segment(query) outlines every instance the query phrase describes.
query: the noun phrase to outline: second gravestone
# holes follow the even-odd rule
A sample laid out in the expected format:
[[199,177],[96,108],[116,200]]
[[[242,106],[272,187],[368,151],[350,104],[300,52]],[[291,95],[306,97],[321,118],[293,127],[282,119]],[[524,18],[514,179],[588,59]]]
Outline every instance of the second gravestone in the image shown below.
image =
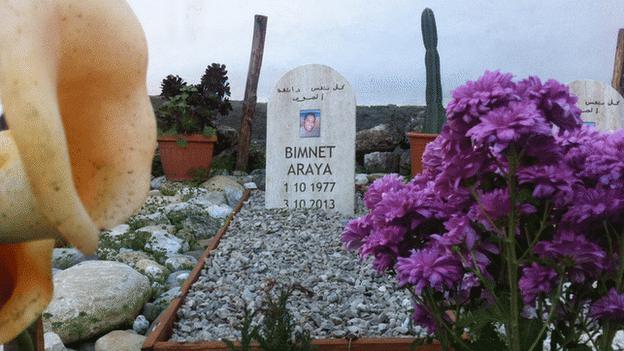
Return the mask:
[[569,84],[572,93],[578,96],[577,106],[582,110],[581,118],[585,124],[593,125],[598,129],[602,131],[611,131],[624,128],[624,99],[614,88],[599,81],[589,80],[578,80]]
[[349,84],[343,77],[330,67],[316,64],[302,66],[288,72],[277,83],[267,107],[266,208],[313,208],[332,209],[351,216],[354,210],[355,136],[355,97]]

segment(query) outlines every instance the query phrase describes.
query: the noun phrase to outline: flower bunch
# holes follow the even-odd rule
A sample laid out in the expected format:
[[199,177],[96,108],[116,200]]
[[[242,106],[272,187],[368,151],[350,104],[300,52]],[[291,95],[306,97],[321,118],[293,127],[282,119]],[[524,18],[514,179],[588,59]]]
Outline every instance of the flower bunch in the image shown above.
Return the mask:
[[369,213],[348,223],[341,237],[346,249],[357,250],[361,258],[371,257],[373,268],[396,277],[399,285],[410,289],[414,298],[414,321],[434,333],[445,348],[474,349],[481,342],[492,344],[494,339],[500,342],[501,348],[520,351],[541,349],[548,333],[552,350],[591,343],[599,350],[609,350],[616,330],[624,325],[624,131],[604,133],[582,124],[576,98],[567,87],[554,80],[543,82],[535,76],[516,82],[510,73],[486,72],[483,76],[456,89],[447,108],[447,122],[438,138],[428,145],[423,157],[424,172],[407,182],[397,175],[387,175],[371,185],[364,199]]

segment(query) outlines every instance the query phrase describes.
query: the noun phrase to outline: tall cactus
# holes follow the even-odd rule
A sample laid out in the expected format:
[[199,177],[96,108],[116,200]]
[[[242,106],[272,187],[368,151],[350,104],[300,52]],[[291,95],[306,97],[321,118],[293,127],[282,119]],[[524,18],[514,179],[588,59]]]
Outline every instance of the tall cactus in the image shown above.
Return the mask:
[[437,32],[434,14],[431,9],[427,8],[422,12],[421,21],[421,25],[423,40],[426,50],[425,60],[426,70],[426,102],[427,104],[423,132],[433,134],[440,133],[442,127],[446,120],[445,113],[442,103],[442,91],[440,73],[440,66],[439,55],[437,49]]

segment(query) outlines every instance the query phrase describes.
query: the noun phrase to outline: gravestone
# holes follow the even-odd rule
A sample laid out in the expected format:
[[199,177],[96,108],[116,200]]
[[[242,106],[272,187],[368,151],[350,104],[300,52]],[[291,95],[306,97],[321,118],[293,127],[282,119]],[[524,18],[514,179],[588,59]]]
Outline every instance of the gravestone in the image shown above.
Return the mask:
[[351,216],[354,210],[355,136],[355,98],[351,87],[344,77],[328,66],[314,64],[299,67],[288,72],[278,82],[267,106],[266,196],[266,208],[313,208],[332,209]]
[[577,80],[569,84],[572,93],[578,96],[577,106],[582,110],[581,118],[585,124],[593,125],[598,129],[602,131],[612,131],[624,127],[624,98],[614,89],[610,86],[599,81],[589,80]]

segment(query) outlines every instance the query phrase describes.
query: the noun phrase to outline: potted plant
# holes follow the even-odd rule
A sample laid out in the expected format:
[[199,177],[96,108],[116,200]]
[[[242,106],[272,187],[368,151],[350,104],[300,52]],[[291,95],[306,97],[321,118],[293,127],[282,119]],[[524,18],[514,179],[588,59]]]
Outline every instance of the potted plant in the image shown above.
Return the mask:
[[364,198],[370,213],[349,223],[341,236],[345,246],[372,260],[373,266],[383,273],[395,275],[400,285],[409,290],[413,298],[413,316],[415,323],[426,328],[440,343],[444,350],[486,350],[537,351],[548,346],[550,350],[611,350],[616,332],[624,330],[624,158],[624,131],[603,132],[582,124],[577,99],[566,86],[554,80],[542,82],[537,76],[514,82],[510,73],[486,72],[481,78],[456,89],[447,107],[448,126],[424,153],[425,170],[407,183],[397,175],[388,175],[372,184]]
[[426,8],[423,12],[421,18],[421,26],[424,44],[426,49],[425,61],[426,67],[426,103],[427,101],[426,113],[424,121],[423,132],[408,132],[407,135],[410,145],[411,166],[412,176],[414,176],[422,171],[422,156],[425,150],[426,145],[437,137],[440,132],[445,121],[445,113],[442,103],[442,92],[441,85],[439,55],[437,51],[437,33],[435,19],[432,9]]
[[213,63],[205,71],[200,83],[196,85],[189,85],[177,76],[170,75],[164,79],[161,85],[161,95],[167,100],[158,108],[159,124],[159,131],[158,142],[161,161],[166,178],[172,180],[188,180],[207,177],[211,166],[214,147],[217,141],[214,119],[217,113],[227,115],[232,109],[229,99],[230,91],[227,74],[225,66]]

